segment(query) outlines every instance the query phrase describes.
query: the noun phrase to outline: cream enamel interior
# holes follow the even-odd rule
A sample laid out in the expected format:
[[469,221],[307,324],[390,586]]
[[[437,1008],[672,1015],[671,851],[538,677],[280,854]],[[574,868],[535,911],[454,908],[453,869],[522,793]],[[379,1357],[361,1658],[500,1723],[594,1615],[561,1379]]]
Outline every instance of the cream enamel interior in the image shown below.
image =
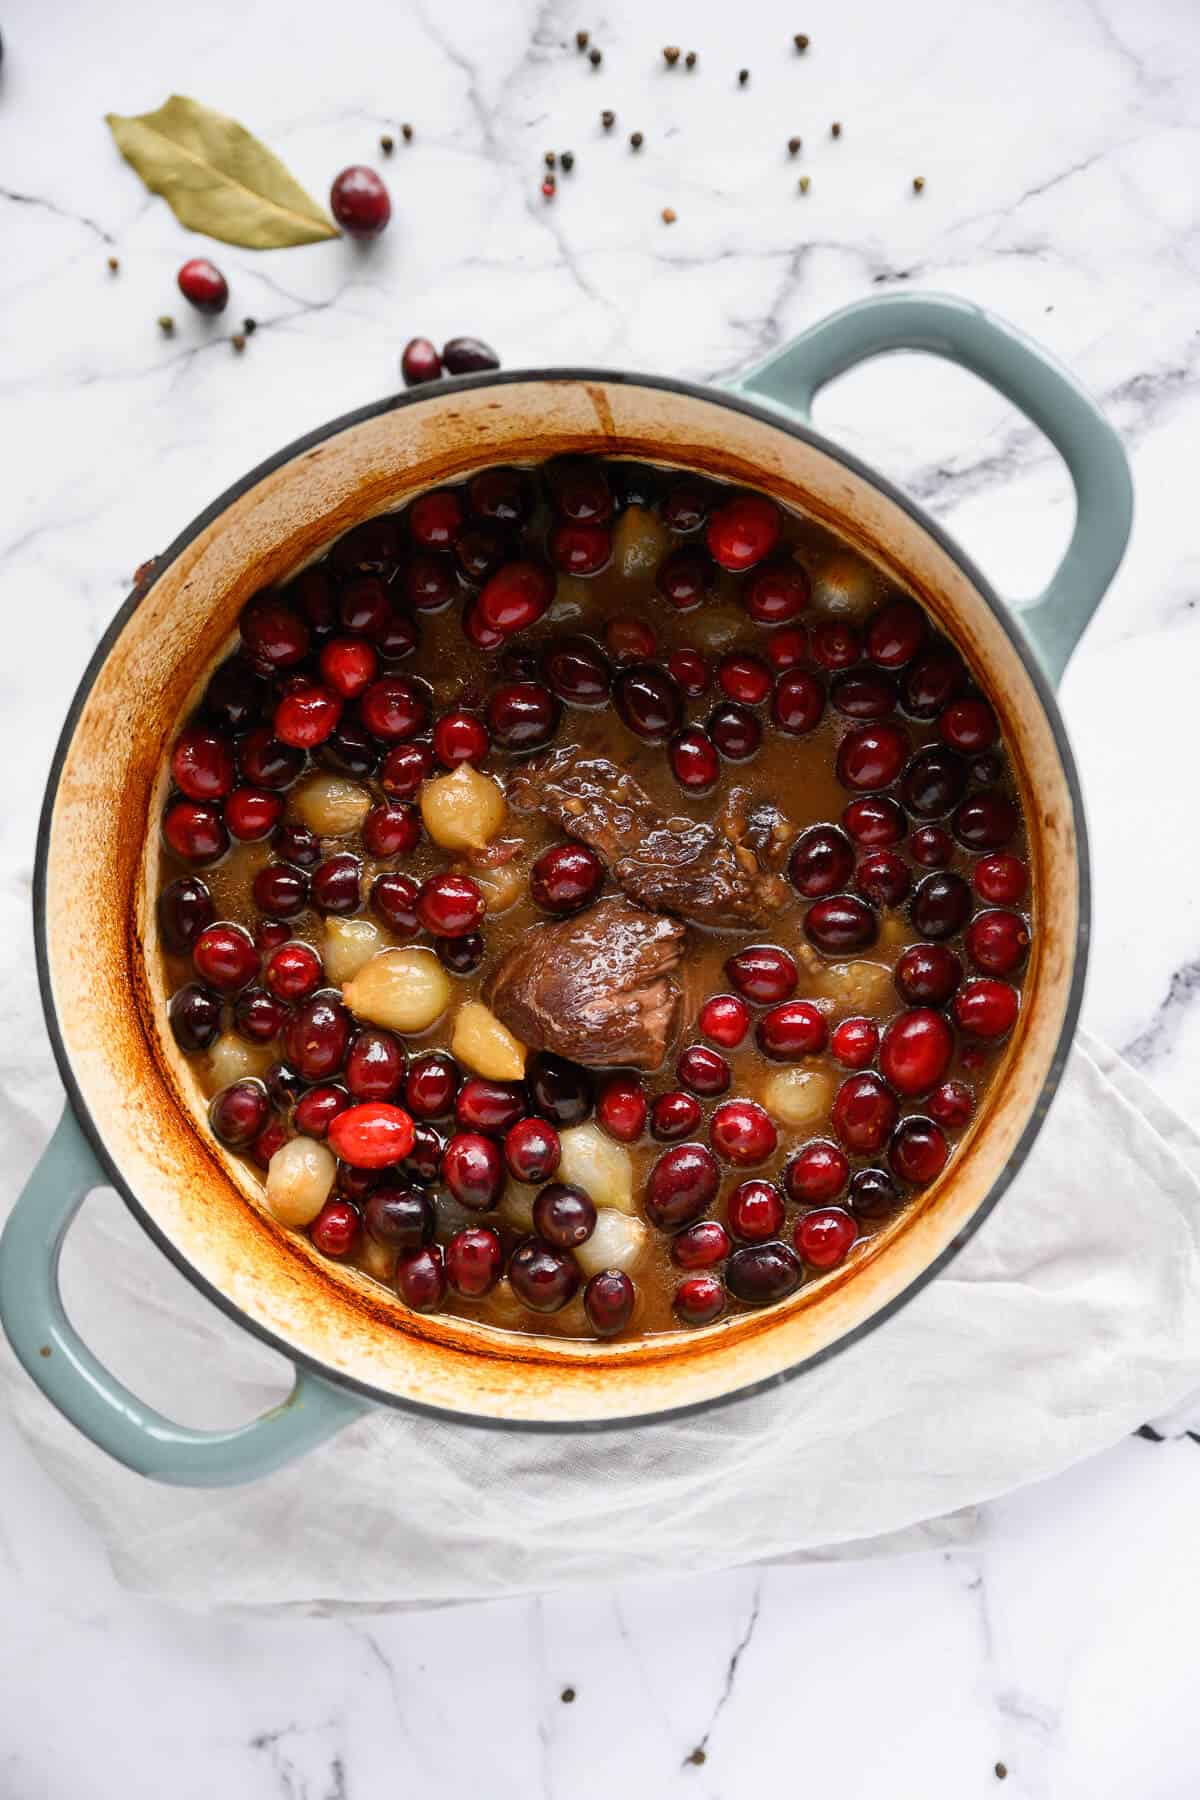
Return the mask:
[[[698,396],[604,378],[532,378],[462,390],[449,387],[345,429],[266,474],[216,515],[154,580],[112,647],[86,698],[64,762],[48,841],[46,942],[50,981],[65,1050],[98,1136],[129,1190],[187,1267],[281,1345],[386,1396],[488,1418],[553,1422],[633,1417],[710,1400],[779,1374],[839,1341],[903,1292],[974,1218],[1040,1106],[1069,1002],[1079,926],[1078,851],[1070,789],[1045,710],[1003,627],[955,561],[896,503],[833,457],[772,423]],[[242,603],[258,588],[291,572],[351,525],[423,488],[498,462],[536,461],[568,450],[626,455],[702,469],[762,488],[829,523],[916,595],[962,647],[1000,711],[1023,793],[1032,846],[1039,926],[1021,1022],[984,1114],[941,1180],[858,1261],[768,1311],[728,1319],[704,1330],[616,1345],[505,1334],[461,1320],[414,1316],[370,1279],[322,1259],[303,1238],[279,1229],[254,1200],[254,1181],[208,1135],[194,1077],[172,1042],[143,951],[153,947],[153,884],[163,748],[199,677],[228,637]]]

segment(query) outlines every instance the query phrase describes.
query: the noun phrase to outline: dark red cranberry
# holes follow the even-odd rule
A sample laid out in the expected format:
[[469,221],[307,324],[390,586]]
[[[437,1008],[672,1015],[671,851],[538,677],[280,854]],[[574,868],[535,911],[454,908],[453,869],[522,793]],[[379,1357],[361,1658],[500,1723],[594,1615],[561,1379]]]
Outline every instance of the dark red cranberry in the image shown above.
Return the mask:
[[237,997],[234,1007],[234,1024],[238,1034],[250,1042],[258,1044],[268,1043],[278,1036],[289,1014],[289,1009],[285,1003],[263,988],[251,987],[243,990]]
[[870,660],[889,670],[901,668],[912,660],[920,647],[926,631],[926,621],[921,609],[910,600],[899,598],[886,604],[869,623],[865,650]]
[[950,835],[942,826],[926,825],[914,830],[911,836],[909,847],[913,860],[921,867],[931,869],[945,868],[951,861],[954,854],[954,844]]
[[970,697],[953,701],[941,715],[938,724],[939,733],[943,741],[952,748],[968,756],[987,750],[997,741],[998,729],[994,713],[985,700]]
[[252,785],[276,791],[286,788],[297,778],[304,766],[304,753],[297,748],[281,743],[266,726],[251,731],[240,740],[237,750],[237,758],[242,777]]
[[1015,988],[999,980],[981,978],[968,981],[957,993],[954,1000],[954,1013],[957,1023],[963,1031],[980,1038],[994,1040],[1005,1037],[1015,1023],[1019,1007],[1019,997]]
[[970,796],[959,805],[953,818],[953,831],[959,841],[971,850],[990,851],[1001,848],[1009,842],[1019,828],[1020,818],[1014,802],[1001,792],[985,791]]
[[815,825],[802,834],[793,849],[789,860],[788,871],[792,884],[803,897],[811,899],[822,898],[843,888],[850,877],[854,864],[853,849],[842,832],[830,825]]
[[379,782],[385,793],[396,799],[410,799],[417,793],[423,781],[432,774],[433,766],[432,752],[428,744],[411,742],[398,745],[388,752],[379,768]]
[[465,1131],[454,1134],[446,1145],[442,1160],[442,1178],[448,1190],[459,1203],[475,1211],[487,1211],[496,1205],[503,1189],[505,1178],[504,1160],[499,1146],[493,1139],[478,1132]]
[[458,589],[453,561],[444,554],[433,552],[415,552],[405,562],[399,576],[400,592],[408,605],[420,612],[436,612],[451,603]]
[[989,975],[1004,975],[1012,973],[1026,958],[1030,941],[1029,927],[1022,916],[1012,911],[1000,909],[981,912],[972,919],[965,932],[965,948],[975,967]]
[[752,1245],[734,1252],[725,1267],[725,1279],[729,1292],[736,1298],[749,1304],[760,1305],[775,1303],[795,1291],[803,1280],[803,1269],[793,1251],[781,1241]]
[[726,1301],[725,1289],[719,1278],[713,1274],[700,1272],[687,1276],[677,1286],[673,1299],[673,1308],[682,1323],[698,1327],[712,1322],[723,1312]]
[[555,583],[552,573],[543,565],[524,560],[519,560],[505,565],[489,578],[478,597],[479,617],[487,626],[506,635],[529,627],[542,617],[554,597]]
[[326,1256],[336,1259],[344,1259],[357,1251],[361,1242],[362,1226],[361,1214],[356,1206],[343,1199],[334,1199],[327,1202],[308,1229],[313,1245]]
[[652,659],[656,652],[657,640],[653,629],[643,620],[624,616],[610,620],[605,629],[605,643],[612,660],[623,666]]
[[940,818],[953,810],[965,791],[967,774],[963,761],[954,751],[938,746],[932,746],[916,754],[904,772],[900,790],[902,800],[907,810],[921,820]]
[[179,799],[168,807],[163,818],[163,835],[171,849],[182,859],[200,866],[216,860],[229,848],[229,838],[220,811],[213,804]]
[[[327,559],[339,574],[371,573],[387,575],[393,570],[399,557],[400,541],[400,523],[396,514],[382,514],[364,521],[347,532],[334,544]],[[298,581],[308,581],[312,572],[307,572]]]
[[318,989],[323,972],[321,960],[316,951],[306,943],[287,941],[270,952],[263,969],[263,982],[267,989],[282,1000],[291,1001],[307,997]]
[[708,517],[713,503],[712,489],[699,479],[685,476],[675,481],[668,487],[661,504],[662,519],[669,529],[681,534],[687,534],[698,529]]
[[800,1148],[784,1167],[783,1184],[788,1195],[792,1200],[805,1205],[821,1205],[833,1200],[843,1191],[849,1178],[849,1163],[842,1149],[829,1140],[811,1140]]
[[447,549],[453,544],[465,522],[464,502],[456,489],[438,489],[421,495],[413,501],[407,515],[409,535],[414,543],[424,549]]
[[416,809],[399,801],[389,800],[377,804],[367,814],[362,827],[363,846],[369,855],[381,859],[407,854],[414,849],[421,835],[420,819]]
[[555,509],[564,519],[578,523],[603,523],[610,518],[613,510],[612,497],[603,465],[597,459],[565,459],[551,465],[545,473]]
[[373,736],[389,744],[408,740],[425,732],[429,722],[429,705],[425,694],[404,676],[389,676],[375,680],[364,693],[360,703],[362,723]]
[[321,675],[329,688],[344,699],[353,699],[362,694],[378,673],[378,659],[374,648],[361,638],[333,637],[323,645],[319,660]]
[[246,1149],[266,1124],[269,1114],[269,1100],[264,1086],[260,1081],[247,1079],[233,1083],[215,1095],[209,1109],[210,1124],[215,1136],[230,1149]]
[[789,953],[775,945],[755,945],[734,953],[725,961],[725,971],[731,983],[745,999],[760,1005],[774,1004],[789,998],[795,991],[798,977],[796,963]]
[[343,170],[335,179],[330,189],[330,209],[336,221],[349,236],[363,239],[372,238],[384,230],[391,218],[391,203],[386,186],[375,171],[364,165],[353,165]]
[[244,785],[234,789],[225,803],[224,816],[229,832],[240,841],[256,841],[268,835],[278,823],[282,815],[284,803],[279,794]]
[[845,716],[864,721],[878,721],[888,718],[896,708],[897,700],[895,685],[886,675],[866,670],[858,673],[841,675],[831,686],[830,695],[834,707]]
[[676,1266],[691,1270],[711,1267],[724,1260],[733,1248],[728,1231],[718,1220],[702,1219],[685,1228],[672,1238],[670,1245],[671,1260]]
[[830,1050],[836,1061],[845,1068],[856,1070],[868,1067],[878,1051],[880,1036],[878,1027],[873,1020],[863,1017],[856,1017],[842,1021],[831,1035]]
[[482,584],[503,565],[514,560],[517,546],[512,535],[499,526],[485,523],[467,526],[456,537],[454,549],[458,566],[469,582]]
[[901,1122],[894,1135],[889,1150],[889,1163],[897,1178],[916,1186],[925,1186],[935,1180],[945,1166],[948,1154],[947,1140],[940,1127],[929,1118],[909,1117]]
[[449,972],[461,977],[471,974],[481,965],[486,949],[484,937],[480,932],[471,932],[455,937],[437,937],[434,946],[440,961]]
[[508,1276],[514,1293],[524,1306],[541,1313],[559,1312],[575,1295],[580,1279],[578,1268],[570,1254],[537,1237],[529,1237],[518,1246],[509,1261]]
[[621,1143],[634,1143],[643,1135],[647,1125],[648,1107],[644,1088],[637,1076],[613,1075],[601,1085],[595,1103],[597,1121],[610,1137]]
[[482,340],[471,337],[459,336],[446,341],[442,349],[442,359],[446,372],[452,376],[493,370],[500,367],[500,361],[494,350]]
[[171,758],[171,771],[176,784],[183,794],[192,800],[209,801],[218,800],[230,792],[235,782],[235,766],[233,754],[227,741],[214,731],[193,727],[183,732],[175,744]]
[[760,747],[762,738],[762,724],[756,715],[737,703],[729,702],[716,707],[707,719],[707,733],[723,758],[730,761],[744,761],[754,756]]
[[974,888],[981,899],[991,904],[1012,905],[1024,897],[1028,884],[1028,871],[1024,862],[1014,855],[1002,852],[983,857],[975,867],[973,875]]
[[796,625],[773,632],[765,646],[768,660],[773,668],[780,673],[793,668],[802,662],[808,653],[808,635],[804,627]]
[[736,1048],[744,1041],[750,1025],[750,1015],[744,1001],[732,995],[716,995],[705,1002],[698,1015],[698,1029],[708,1039],[726,1049]]
[[822,717],[825,707],[825,691],[819,679],[806,670],[795,668],[786,671],[778,677],[771,703],[771,716],[777,728],[791,735],[803,735],[814,729]]
[[185,984],[176,991],[169,1004],[168,1015],[174,1036],[181,1049],[189,1054],[208,1049],[215,1041],[220,1031],[221,1017],[221,1003],[218,996],[198,982],[193,981]]
[[836,761],[836,770],[839,781],[850,789],[864,792],[886,788],[899,778],[909,747],[906,735],[900,727],[885,722],[856,729],[846,734],[839,744]]
[[543,673],[541,655],[537,646],[515,641],[506,643],[498,660],[498,665],[503,679],[512,681],[541,683]]
[[900,1196],[895,1182],[886,1170],[875,1166],[857,1171],[850,1181],[849,1204],[856,1215],[871,1219],[883,1217],[898,1205]]
[[320,1085],[309,1089],[296,1102],[292,1121],[299,1133],[319,1139],[324,1139],[333,1120],[351,1105],[349,1094],[337,1085]]
[[491,744],[486,729],[477,716],[463,709],[444,714],[435,725],[433,736],[433,749],[438,762],[447,769],[452,769],[464,762],[479,763],[486,757]]
[[420,884],[413,878],[396,871],[389,871],[377,876],[371,890],[371,907],[396,936],[403,938],[415,936],[420,928],[416,907]]
[[519,469],[498,467],[484,471],[471,478],[467,488],[468,502],[475,517],[505,525],[518,525],[524,521],[530,509],[530,498],[527,479]]
[[186,261],[177,272],[177,284],[180,292],[191,305],[204,314],[215,315],[223,311],[228,302],[229,292],[226,279],[216,265],[206,258],[195,258]]
[[622,510],[629,507],[648,509],[657,502],[661,487],[661,477],[657,470],[645,464],[628,460],[622,460],[607,464],[615,505]]
[[558,1182],[543,1188],[533,1205],[533,1221],[536,1233],[558,1249],[573,1250],[589,1239],[595,1228],[597,1217],[596,1206],[582,1188]]
[[506,634],[485,623],[480,613],[477,600],[473,600],[464,608],[461,619],[463,633],[469,643],[486,654],[495,652],[506,643]]
[[657,1097],[650,1108],[650,1133],[657,1141],[674,1142],[689,1137],[698,1130],[702,1117],[702,1110],[698,1100],[691,1095],[680,1090],[671,1090]]
[[708,1209],[716,1198],[720,1183],[720,1168],[710,1150],[696,1142],[676,1145],[662,1153],[652,1167],[646,1181],[644,1203],[647,1216],[652,1224],[661,1229],[672,1229],[690,1223]]
[[416,901],[416,911],[419,922],[430,932],[441,937],[458,937],[476,931],[484,918],[486,907],[483,892],[475,881],[469,877],[447,873],[434,875],[421,884]]
[[760,705],[771,690],[772,678],[770,669],[759,657],[743,652],[731,652],[722,657],[717,666],[717,682],[724,693],[732,700],[746,706]]
[[902,678],[901,689],[904,708],[911,716],[921,719],[933,719],[958,695],[965,683],[965,671],[958,655],[950,649],[933,649],[908,666]]
[[840,894],[813,902],[804,918],[805,935],[816,948],[830,955],[841,955],[864,948],[874,943],[878,934],[878,920],[872,908],[854,895]]
[[440,1179],[446,1140],[433,1125],[421,1122],[413,1125],[413,1145],[401,1165],[405,1176],[425,1186],[429,1186]]
[[750,1179],[736,1187],[727,1201],[728,1227],[735,1237],[745,1242],[763,1242],[775,1237],[782,1228],[785,1214],[784,1202],[779,1190],[771,1183],[762,1179]]
[[853,626],[840,620],[825,620],[814,626],[812,634],[812,657],[819,666],[831,671],[843,670],[854,665],[861,658],[862,648],[859,636]]
[[345,1083],[351,1095],[359,1101],[390,1100],[398,1091],[405,1069],[405,1055],[397,1039],[389,1032],[373,1028],[364,1028],[357,1033],[350,1047],[345,1066]]
[[160,892],[157,909],[160,937],[166,949],[177,955],[187,954],[200,933],[215,918],[215,910],[209,889],[197,876],[184,876],[170,883]]
[[901,1095],[908,1097],[926,1093],[945,1077],[954,1049],[954,1035],[944,1016],[928,1008],[916,1008],[903,1013],[889,1024],[883,1035],[880,1051],[880,1069],[887,1081]]
[[339,595],[338,610],[341,623],[347,632],[358,635],[367,634],[373,637],[385,629],[391,616],[392,609],[387,588],[376,575],[364,575],[346,583]]
[[621,1270],[612,1269],[599,1272],[591,1277],[584,1290],[584,1307],[593,1330],[598,1336],[606,1337],[617,1335],[627,1327],[632,1316],[636,1295],[634,1284],[629,1276]]
[[840,1208],[827,1208],[812,1211],[798,1220],[793,1233],[794,1246],[798,1254],[809,1266],[822,1271],[835,1267],[843,1261],[858,1235],[857,1225],[851,1214]]
[[278,1149],[287,1141],[289,1134],[286,1127],[280,1119],[270,1119],[251,1145],[249,1152],[251,1159],[264,1171],[269,1170],[270,1161]]
[[270,693],[268,685],[240,655],[234,655],[221,664],[210,678],[206,688],[203,705],[205,713],[220,727],[239,733],[262,718]]
[[205,927],[194,940],[192,947],[192,960],[197,973],[208,986],[222,993],[232,994],[249,985],[259,974],[260,956],[249,933],[239,924],[218,921]]
[[776,1150],[778,1139],[777,1130],[764,1108],[755,1102],[743,1099],[735,1099],[724,1102],[715,1109],[709,1122],[709,1135],[714,1150],[725,1160],[743,1166],[753,1166],[767,1160]]
[[712,515],[707,526],[706,541],[714,560],[725,569],[734,572],[742,572],[763,561],[775,548],[782,526],[782,516],[776,504],[762,495],[747,493],[737,495],[723,504]]
[[441,359],[433,343],[426,338],[414,337],[405,345],[401,357],[401,371],[404,385],[409,388],[439,379],[443,372]]
[[944,943],[911,944],[902,954],[896,964],[894,980],[899,993],[909,1005],[939,1007],[946,1003],[959,985],[963,974],[961,959]]
[[360,778],[369,774],[375,769],[380,757],[379,743],[366,730],[361,721],[344,714],[340,725],[318,752],[319,759],[323,764],[351,777]]
[[285,602],[269,591],[252,599],[243,610],[239,619],[239,629],[246,648],[257,661],[279,669],[290,667],[302,661],[308,652],[310,641],[309,628]]
[[749,616],[757,622],[766,625],[783,624],[795,618],[809,603],[810,585],[805,571],[796,563],[780,563],[759,569],[742,590],[742,602]]
[[428,1244],[414,1251],[402,1254],[398,1261],[395,1279],[399,1296],[412,1310],[425,1313],[436,1311],[445,1299],[446,1289],[446,1278],[442,1252],[437,1244]]
[[873,850],[862,857],[855,872],[854,883],[856,890],[873,905],[880,908],[894,908],[899,906],[908,895],[911,885],[910,871],[903,858],[891,849]]
[[673,552],[660,564],[656,577],[656,585],[660,594],[678,611],[689,611],[703,604],[711,595],[715,582],[715,570],[711,559],[698,547],[684,547]]
[[720,774],[720,763],[714,743],[704,730],[691,725],[671,739],[668,752],[672,771],[680,785],[689,793],[698,795],[710,792],[717,785]]
[[464,1131],[503,1137],[526,1112],[525,1092],[519,1082],[506,1082],[478,1076],[469,1076],[459,1088],[455,1102],[455,1120]]
[[460,1080],[458,1067],[453,1058],[444,1052],[434,1051],[421,1056],[410,1065],[405,1084],[405,1105],[414,1118],[425,1121],[446,1118],[451,1115]]
[[285,922],[264,917],[257,922],[254,932],[255,944],[262,954],[266,955],[290,939],[290,928]]
[[712,1097],[728,1092],[732,1077],[728,1063],[718,1052],[704,1045],[695,1044],[686,1048],[679,1056],[676,1068],[677,1078],[683,1086],[701,1097]]
[[823,1015],[810,1001],[792,1000],[773,1007],[760,1018],[756,1030],[756,1040],[763,1054],[775,1061],[790,1061],[817,1054],[825,1049],[828,1039],[828,1029]]
[[430,1197],[418,1189],[395,1186],[379,1186],[368,1196],[364,1212],[364,1220],[367,1232],[377,1243],[406,1252],[411,1252],[430,1242],[434,1235],[436,1220],[435,1207]]
[[445,1248],[444,1257],[447,1280],[452,1290],[464,1298],[480,1298],[493,1288],[503,1273],[503,1251],[499,1235],[488,1227],[466,1227],[453,1234]]
[[896,1099],[878,1076],[870,1072],[849,1076],[840,1086],[831,1111],[831,1122],[838,1138],[846,1148],[857,1154],[876,1154],[887,1142],[895,1126],[898,1113]]
[[523,681],[498,685],[492,691],[486,707],[487,724],[493,739],[500,747],[511,752],[525,752],[541,748],[550,742],[557,731],[560,717],[560,704],[548,688],[537,682]]
[[[561,1149],[558,1133],[554,1127],[541,1118],[529,1117],[517,1121],[505,1132],[504,1152],[509,1171],[515,1179],[528,1185],[536,1185],[549,1181],[559,1164]],[[542,1234],[557,1242],[553,1234],[538,1226]]]
[[581,1123],[591,1113],[593,1102],[593,1083],[589,1072],[577,1064],[548,1052],[544,1052],[531,1059],[526,1072],[526,1080],[534,1110],[562,1130]]
[[863,796],[848,803],[840,818],[846,832],[860,847],[876,849],[898,843],[904,836],[907,822],[902,808],[889,796],[876,794]]
[[343,852],[327,858],[313,872],[310,883],[310,893],[313,906],[322,913],[343,916],[351,915],[359,909],[361,902],[361,866],[357,858],[349,852]]
[[554,694],[565,703],[583,707],[603,706],[609,698],[611,678],[607,663],[598,649],[589,639],[582,637],[569,637],[559,641],[547,650],[544,661],[547,682]]
[[325,1082],[341,1069],[347,1050],[350,1033],[350,1015],[339,999],[328,992],[320,992],[298,1006],[286,1028],[284,1044],[287,1059],[309,1083]]
[[928,875],[918,884],[910,908],[912,924],[922,937],[934,940],[949,938],[961,930],[971,912],[971,891],[963,878],[951,872],[939,872]]
[[928,1096],[926,1103],[929,1114],[938,1124],[948,1129],[958,1129],[967,1124],[975,1111],[975,1094],[970,1085],[958,1080],[950,1080],[943,1083]]
[[554,565],[566,574],[578,577],[586,577],[597,573],[607,565],[612,556],[612,534],[606,525],[561,523],[552,530],[549,540],[549,552]]
[[558,915],[570,914],[592,903],[603,884],[606,869],[598,856],[585,845],[571,843],[553,846],[541,853],[532,866],[529,878],[530,893],[535,903],[545,911]]
[[636,663],[621,669],[614,682],[613,699],[618,714],[629,729],[647,742],[661,742],[673,736],[680,728],[683,718],[683,698],[674,681],[664,668],[656,664]]
[[381,658],[387,663],[401,660],[412,653],[418,642],[418,634],[415,621],[402,612],[396,611],[390,614],[388,619],[378,632],[374,633],[374,640]]
[[291,918],[303,911],[307,905],[308,891],[308,878],[303,871],[283,863],[271,863],[264,866],[255,876],[252,889],[255,904],[263,914],[279,918]]
[[671,651],[667,658],[667,669],[672,679],[687,698],[698,698],[708,691],[710,679],[708,665],[698,650],[684,646]]

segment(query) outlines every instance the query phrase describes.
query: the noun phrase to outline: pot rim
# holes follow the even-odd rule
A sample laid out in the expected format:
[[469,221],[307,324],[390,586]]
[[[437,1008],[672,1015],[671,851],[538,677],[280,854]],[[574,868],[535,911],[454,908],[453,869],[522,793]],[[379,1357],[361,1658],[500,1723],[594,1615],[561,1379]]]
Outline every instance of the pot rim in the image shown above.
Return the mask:
[[1049,727],[1071,802],[1075,830],[1078,922],[1072,971],[1062,1022],[1041,1092],[1005,1166],[971,1216],[950,1242],[889,1301],[834,1341],[778,1372],[729,1392],[676,1407],[615,1418],[566,1421],[508,1419],[468,1413],[390,1393],[336,1369],[285,1341],[243,1311],[228,1295],[195,1269],[142,1206],[108,1151],[76,1079],[62,1034],[50,979],[46,892],[51,828],[63,767],[87,698],[116,641],[158,578],[211,523],[266,476],[309,450],[359,424],[446,393],[446,383],[433,383],[357,407],[299,436],[245,473],[189,522],[154,561],[147,581],[135,584],[94,649],[69,705],[50,765],[38,824],[32,891],[35,955],[43,1016],[70,1107],[113,1188],[151,1240],[181,1274],[227,1317],[296,1366],[334,1386],[400,1412],[480,1429],[555,1435],[591,1434],[673,1421],[760,1396],[836,1356],[892,1317],[949,1265],[998,1204],[1035,1143],[1059,1084],[1078,1023],[1090,948],[1091,884],[1087,826],[1077,768],[1056,695],[1015,612],[946,531],[910,496],[853,454],[794,415],[717,386],[636,372],[570,366],[561,368],[505,370],[452,378],[455,391],[551,381],[642,387],[725,407],[775,428],[834,459],[908,515],[962,571],[1000,625],[1032,685]]

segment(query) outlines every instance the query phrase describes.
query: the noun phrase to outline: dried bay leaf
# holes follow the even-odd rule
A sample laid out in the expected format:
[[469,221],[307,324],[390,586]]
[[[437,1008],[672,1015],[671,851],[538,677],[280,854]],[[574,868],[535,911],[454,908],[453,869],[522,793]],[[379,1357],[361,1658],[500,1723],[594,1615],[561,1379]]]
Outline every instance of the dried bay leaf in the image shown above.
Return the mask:
[[338,236],[338,229],[322,208],[301,188],[277,157],[236,121],[187,97],[175,95],[156,111],[138,116],[105,115],[118,148],[150,189],[164,198],[184,226],[228,243],[255,250],[306,244]]

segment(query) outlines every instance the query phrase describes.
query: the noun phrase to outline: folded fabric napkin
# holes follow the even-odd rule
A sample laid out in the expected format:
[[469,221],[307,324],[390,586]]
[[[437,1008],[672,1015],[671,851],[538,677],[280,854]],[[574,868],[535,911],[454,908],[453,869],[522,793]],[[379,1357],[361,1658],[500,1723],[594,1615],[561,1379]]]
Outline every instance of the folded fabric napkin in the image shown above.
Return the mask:
[[[1200,1382],[1200,1139],[1109,1051],[1081,1035],[1046,1126],[1017,1181],[956,1262],[894,1317],[842,1354],[769,1394],[681,1421],[583,1437],[499,1433],[376,1409],[303,1461],[247,1488],[212,1492],[161,1488],[128,1473],[85,1442],[41,1399],[6,1349],[0,1359],[0,1386],[30,1444],[100,1532],[119,1580],[132,1588],[194,1606],[390,1606],[462,1600],[656,1572],[705,1570],[752,1560],[874,1551],[968,1534],[972,1505],[1070,1464],[1178,1405]],[[112,1193],[89,1201],[68,1243],[66,1298],[83,1332],[122,1378],[189,1424],[214,1425],[264,1408],[285,1389],[281,1361],[211,1308],[156,1252]],[[25,1173],[38,1147],[28,1112],[11,1110],[9,1122]]]

